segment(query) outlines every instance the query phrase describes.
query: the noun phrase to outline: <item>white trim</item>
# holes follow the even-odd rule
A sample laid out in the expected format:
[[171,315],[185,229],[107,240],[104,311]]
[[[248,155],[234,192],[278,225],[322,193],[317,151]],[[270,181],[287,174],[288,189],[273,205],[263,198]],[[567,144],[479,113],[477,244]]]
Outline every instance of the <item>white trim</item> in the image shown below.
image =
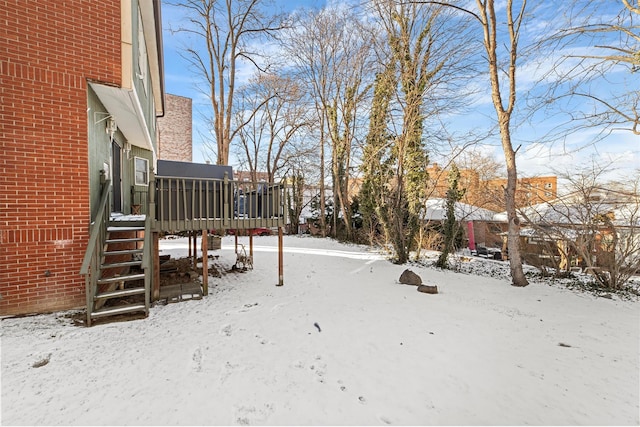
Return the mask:
[[157,155],[151,135],[145,119],[144,113],[135,89],[129,89],[110,86],[93,82],[89,82],[89,86],[93,89],[96,94],[109,113],[114,117],[118,124],[118,128],[122,133],[130,144],[134,145],[153,152],[154,160]]
[[[134,182],[136,186],[148,186],[149,184],[149,160],[143,157],[134,156]],[[138,182],[138,169],[137,164],[138,160],[144,161],[146,170],[145,171],[145,181],[144,183]]]

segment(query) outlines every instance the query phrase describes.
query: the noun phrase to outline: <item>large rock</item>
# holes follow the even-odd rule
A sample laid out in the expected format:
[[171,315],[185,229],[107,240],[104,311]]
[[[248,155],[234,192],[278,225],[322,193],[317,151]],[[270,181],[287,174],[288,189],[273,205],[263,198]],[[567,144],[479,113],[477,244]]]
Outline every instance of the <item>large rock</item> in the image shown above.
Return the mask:
[[405,284],[409,285],[418,286],[422,284],[422,280],[421,280],[420,276],[408,269],[406,269],[401,275],[399,281],[401,284]]
[[419,292],[431,294],[436,294],[438,293],[437,286],[433,285],[419,285],[417,289]]

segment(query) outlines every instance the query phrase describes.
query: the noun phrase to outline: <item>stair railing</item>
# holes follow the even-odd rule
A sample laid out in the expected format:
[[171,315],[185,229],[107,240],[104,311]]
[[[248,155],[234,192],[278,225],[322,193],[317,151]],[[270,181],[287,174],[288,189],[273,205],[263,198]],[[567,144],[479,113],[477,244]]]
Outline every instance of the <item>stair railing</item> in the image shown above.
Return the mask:
[[154,258],[155,248],[153,248],[154,240],[152,237],[152,232],[155,219],[155,195],[156,191],[155,174],[151,169],[148,189],[146,211],[145,225],[143,249],[142,261],[141,266],[145,275],[144,281],[145,285],[145,301],[146,313],[148,316],[151,297],[152,280],[154,272]]
[[104,249],[104,245],[106,240],[107,230],[110,213],[108,209],[110,180],[103,178],[102,183],[101,196],[95,219],[90,226],[90,235],[89,240],[80,271],[80,274],[85,276],[85,286],[87,309],[87,326],[91,326],[91,318],[97,286],[97,282],[99,278],[100,264]]

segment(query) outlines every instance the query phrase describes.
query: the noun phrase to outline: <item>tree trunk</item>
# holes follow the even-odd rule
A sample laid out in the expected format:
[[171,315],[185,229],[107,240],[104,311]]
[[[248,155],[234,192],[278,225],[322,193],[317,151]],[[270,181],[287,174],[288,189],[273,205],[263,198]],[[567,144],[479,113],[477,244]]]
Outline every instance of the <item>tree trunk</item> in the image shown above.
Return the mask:
[[320,187],[319,191],[320,197],[320,217],[319,215],[320,223],[321,235],[323,238],[326,237],[326,215],[325,192],[325,187],[324,183],[325,179],[325,160],[324,141],[325,143],[324,134],[324,122],[323,117],[321,117],[320,130],[321,133],[320,138]]
[[492,95],[492,99],[497,115],[501,139],[507,170],[507,185],[505,189],[505,200],[508,222],[508,230],[507,243],[512,281],[513,286],[523,287],[529,285],[523,272],[519,244],[520,222],[516,213],[516,189],[517,183],[516,152],[513,148],[510,132],[511,115],[516,101],[516,60],[518,56],[517,46],[518,42],[518,32],[523,18],[527,0],[523,0],[520,12],[517,16],[517,22],[513,22],[513,0],[507,0],[507,27],[509,31],[509,42],[507,46],[509,55],[508,80],[508,97],[507,108],[504,107],[501,92],[500,67],[497,55],[498,42],[497,38],[498,28],[494,4],[494,0],[476,0],[484,33],[484,44],[487,54]]
[[505,200],[508,223],[507,245],[508,249],[510,269],[512,280],[512,285],[521,287],[528,286],[528,281],[524,275],[519,245],[520,227],[520,221],[517,216],[516,207],[516,188],[517,184],[516,153],[511,144],[509,125],[509,120],[505,118],[500,118],[500,130],[507,169],[507,185],[505,189]]

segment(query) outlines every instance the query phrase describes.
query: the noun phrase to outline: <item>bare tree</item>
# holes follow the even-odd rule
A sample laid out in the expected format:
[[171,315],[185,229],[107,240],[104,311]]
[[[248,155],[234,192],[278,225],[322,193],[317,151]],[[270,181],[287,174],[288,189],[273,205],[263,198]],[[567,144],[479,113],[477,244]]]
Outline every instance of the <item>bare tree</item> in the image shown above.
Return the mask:
[[[457,5],[456,1],[437,1],[423,0],[416,3],[433,4],[447,6],[470,16],[481,25],[483,36],[483,44],[487,62],[492,101],[495,109],[507,171],[507,183],[504,189],[506,210],[508,218],[508,226],[507,243],[509,254],[510,270],[513,286],[527,286],[528,282],[523,272],[519,241],[520,221],[516,212],[516,199],[517,176],[516,155],[519,147],[514,148],[511,135],[512,119],[516,105],[517,85],[516,73],[518,60],[520,56],[519,45],[521,27],[526,18],[527,0],[520,0],[515,12],[514,7],[518,0],[509,0],[496,6],[494,0],[477,0],[475,10]],[[498,19],[497,12],[504,12],[504,16]],[[501,41],[503,34],[506,38]]]
[[500,30],[494,0],[476,0],[479,14],[476,15],[481,23],[484,35],[484,44],[487,56],[493,103],[496,111],[507,170],[507,184],[505,190],[505,199],[508,224],[508,231],[507,242],[512,282],[513,286],[525,286],[529,283],[524,275],[519,245],[520,223],[516,211],[516,192],[517,178],[516,155],[517,149],[513,146],[511,136],[511,119],[516,103],[516,64],[518,57],[518,45],[521,25],[525,18],[527,0],[522,0],[519,11],[514,15],[514,0],[507,0],[505,14],[508,37],[506,42],[506,92],[504,80],[500,78],[501,69],[498,54],[498,34]]
[[[333,187],[334,208],[332,234],[336,236],[339,213],[341,211],[347,238],[352,234],[351,225],[349,191],[350,172],[355,140],[357,136],[359,114],[368,91],[367,74],[370,70],[370,57],[372,32],[364,27],[352,9],[338,5],[334,5],[318,11],[302,11],[296,16],[297,26],[284,37],[283,43],[286,49],[288,62],[294,67],[301,81],[305,82],[315,110],[319,127],[319,147],[321,154],[321,167],[324,168],[324,150],[326,145],[331,146],[331,174]],[[322,169],[320,186],[321,222],[324,221],[324,179],[325,173]],[[320,225],[324,230],[325,224]]]
[[380,67],[375,86],[363,162],[364,179],[361,196],[365,221],[372,231],[379,224],[396,253],[396,262],[403,263],[408,260],[410,252],[417,247],[421,218],[427,194],[427,172],[428,158],[425,141],[433,140],[439,128],[438,115],[450,110],[455,98],[454,84],[464,73],[463,69],[470,64],[464,61],[470,54],[465,22],[457,18],[452,11],[441,6],[412,3],[401,3],[391,0],[373,0],[371,5],[385,37],[378,48]]
[[212,125],[216,140],[217,164],[228,165],[230,145],[232,140],[245,123],[237,123],[235,129],[232,125],[234,99],[239,68],[240,64],[250,64],[260,70],[267,69],[268,65],[260,65],[260,55],[251,44],[257,40],[273,37],[277,31],[286,26],[281,16],[266,13],[266,0],[184,0],[171,4],[184,8],[188,14],[188,23],[174,31],[185,33],[193,37],[194,43],[186,48],[185,57],[207,84],[204,92],[210,100],[213,112]]
[[[593,0],[576,0],[567,4],[560,28],[540,41],[540,46],[563,53],[541,78],[549,82],[549,91],[544,93],[538,106],[555,116],[561,113],[563,118],[550,133],[549,139],[560,139],[583,128],[595,128],[600,130],[594,142],[608,135],[613,131],[626,131],[640,136],[640,94],[635,73],[640,70],[640,7],[628,0],[617,2],[605,2]],[[575,100],[582,106],[577,109]]]
[[255,182],[257,171],[266,171],[269,182],[274,182],[275,176],[282,176],[284,171],[292,167],[292,161],[301,156],[307,156],[313,149],[305,138],[306,130],[310,125],[309,117],[300,87],[293,78],[272,74],[259,74],[239,92],[235,120],[238,124],[239,158],[244,159]]
[[607,168],[594,163],[590,167],[560,174],[567,182],[567,194],[553,201],[521,209],[520,213],[531,227],[546,238],[546,242],[554,242],[552,250],[559,250],[561,259],[557,266],[569,269],[572,257],[586,271],[591,272],[600,286],[607,289],[618,290],[634,275],[640,270],[640,174],[626,183],[602,183],[602,176],[607,172]]

